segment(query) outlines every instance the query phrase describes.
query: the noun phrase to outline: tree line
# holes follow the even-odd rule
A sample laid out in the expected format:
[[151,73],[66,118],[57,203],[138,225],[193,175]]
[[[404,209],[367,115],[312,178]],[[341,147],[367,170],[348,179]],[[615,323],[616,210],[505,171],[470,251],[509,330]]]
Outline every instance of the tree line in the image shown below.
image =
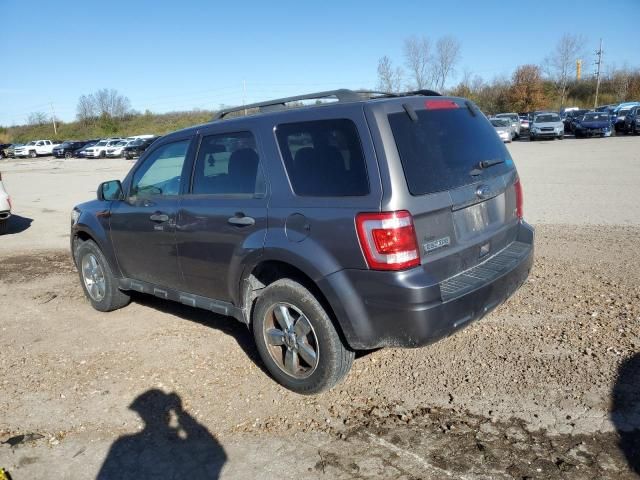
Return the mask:
[[[489,81],[466,70],[457,85],[448,87],[448,83],[455,74],[461,60],[461,43],[453,36],[442,37],[434,43],[425,36],[412,36],[404,40],[402,52],[404,61],[397,65],[386,55],[379,59],[377,68],[378,90],[393,92],[409,90],[431,89],[446,94],[469,98],[478,104],[483,111],[490,113],[509,111],[521,112],[548,109],[558,110],[566,106],[593,108],[595,102],[596,80],[593,75],[583,75],[582,80],[577,79],[577,60],[591,58],[586,51],[586,40],[582,35],[564,34],[558,40],[553,50],[538,64],[526,64],[517,66],[511,77],[497,77]],[[616,103],[640,98],[640,68],[607,68],[601,72],[598,105]]]

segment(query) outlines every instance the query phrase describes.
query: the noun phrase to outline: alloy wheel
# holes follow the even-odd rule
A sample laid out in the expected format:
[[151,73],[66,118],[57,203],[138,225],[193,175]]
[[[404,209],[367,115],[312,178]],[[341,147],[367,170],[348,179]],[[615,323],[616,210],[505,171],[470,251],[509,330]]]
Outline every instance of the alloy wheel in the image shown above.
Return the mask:
[[106,284],[104,270],[93,253],[89,253],[83,257],[81,267],[83,280],[87,291],[92,299],[97,302],[99,302],[104,298],[106,290]]
[[296,307],[290,304],[278,302],[268,309],[263,324],[263,335],[270,356],[281,370],[294,378],[301,379],[309,377],[317,369],[319,357],[318,341],[314,329],[307,317]]

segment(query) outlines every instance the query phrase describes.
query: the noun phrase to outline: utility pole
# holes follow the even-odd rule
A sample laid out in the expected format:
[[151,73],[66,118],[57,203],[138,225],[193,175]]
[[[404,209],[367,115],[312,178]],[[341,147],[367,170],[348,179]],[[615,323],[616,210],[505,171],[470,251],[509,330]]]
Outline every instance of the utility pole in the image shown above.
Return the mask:
[[[247,81],[243,80],[243,97],[242,101],[243,107],[246,103],[246,82]],[[244,116],[248,115],[247,114],[247,110],[245,108],[244,110]]]
[[598,105],[598,97],[600,81],[601,68],[603,52],[602,47],[602,39],[600,39],[600,44],[599,49],[596,53],[598,59],[596,62],[597,67],[596,80],[596,88],[594,106],[594,110]]
[[55,112],[54,107],[52,102],[50,102],[52,113],[52,118],[54,130],[54,133],[57,137],[57,129]]

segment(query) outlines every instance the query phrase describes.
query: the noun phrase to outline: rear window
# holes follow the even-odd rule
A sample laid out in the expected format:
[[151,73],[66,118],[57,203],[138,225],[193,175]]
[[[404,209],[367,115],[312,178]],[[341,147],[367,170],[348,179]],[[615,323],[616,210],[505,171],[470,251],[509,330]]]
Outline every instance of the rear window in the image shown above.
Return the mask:
[[349,119],[331,119],[278,125],[276,131],[278,142],[292,188],[296,195],[303,196],[328,197],[363,196],[369,194],[369,185],[365,161],[359,136],[355,124]]
[[[447,190],[505,173],[513,168],[512,159],[489,121],[477,109],[474,117],[467,108],[416,111],[418,119],[416,123],[404,112],[389,115],[389,121],[404,171],[409,191],[413,195],[421,195]],[[473,176],[469,173],[475,169],[480,161],[502,159],[506,162],[481,170],[481,175]]]

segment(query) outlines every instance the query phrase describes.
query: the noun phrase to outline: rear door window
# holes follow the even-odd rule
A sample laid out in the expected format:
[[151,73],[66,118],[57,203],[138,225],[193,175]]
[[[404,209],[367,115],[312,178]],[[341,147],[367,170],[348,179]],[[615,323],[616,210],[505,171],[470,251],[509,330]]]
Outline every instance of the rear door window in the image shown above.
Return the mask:
[[369,184],[364,155],[356,125],[349,119],[331,119],[278,125],[276,131],[277,139],[291,185],[295,194],[301,196],[328,197],[363,196],[369,194]]
[[[409,192],[413,195],[422,195],[452,189],[507,172],[513,168],[513,162],[507,150],[489,121],[479,111],[475,110],[475,116],[466,108],[447,108],[449,109],[416,110],[417,121],[413,122],[406,112],[392,113],[388,117],[403,168]],[[470,172],[482,161],[500,159],[506,162],[486,169],[482,169],[480,175],[471,176]]]

